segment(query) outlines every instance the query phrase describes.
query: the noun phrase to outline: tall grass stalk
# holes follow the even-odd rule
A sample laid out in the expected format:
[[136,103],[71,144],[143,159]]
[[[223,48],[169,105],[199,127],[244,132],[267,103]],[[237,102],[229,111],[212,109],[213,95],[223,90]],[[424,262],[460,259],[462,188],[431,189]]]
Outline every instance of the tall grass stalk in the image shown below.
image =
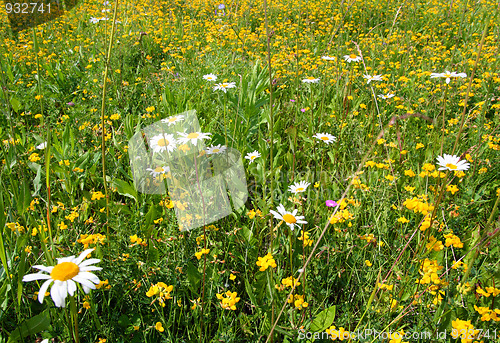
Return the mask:
[[105,140],[106,134],[104,113],[105,113],[106,94],[108,77],[109,65],[114,38],[115,31],[116,27],[117,9],[119,1],[116,0],[114,8],[113,19],[108,49],[106,56],[104,75],[101,109],[101,142],[102,164],[102,169],[103,185],[105,193],[106,207],[106,229],[107,235],[109,238],[109,196],[106,178],[106,155]]
[[[271,49],[270,44],[271,34],[269,30],[268,9],[267,0],[264,0],[264,7],[266,35],[267,49],[267,59],[269,78],[269,89],[270,93],[269,104],[270,111],[269,116],[270,142],[270,175],[271,179],[270,186],[270,195],[271,193],[270,202],[271,206],[274,202],[274,179],[273,156],[274,138],[273,93],[272,71],[271,56]],[[271,305],[272,307],[271,322],[274,322],[275,310],[274,298],[272,296],[272,291],[271,294]],[[274,226],[270,225],[270,234],[271,238],[270,243],[270,249],[272,253],[273,247],[273,227]],[[273,342],[273,336],[270,332],[271,342]],[[272,269],[271,272],[271,279],[273,279],[272,276]]]

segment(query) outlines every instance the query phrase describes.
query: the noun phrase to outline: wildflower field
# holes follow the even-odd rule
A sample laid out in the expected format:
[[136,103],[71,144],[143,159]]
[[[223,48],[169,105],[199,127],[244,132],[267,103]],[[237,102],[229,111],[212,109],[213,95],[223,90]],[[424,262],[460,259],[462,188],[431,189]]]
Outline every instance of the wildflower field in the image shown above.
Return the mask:
[[[41,18],[23,12],[23,4],[5,0],[0,10],[0,162],[0,342],[371,342],[500,342],[500,212],[500,22],[498,1],[433,0],[397,1],[365,0],[328,1],[240,0],[224,3],[209,0],[135,1],[37,1],[33,8]],[[226,182],[232,205],[227,212],[201,189]],[[202,161],[216,164],[217,159],[227,161],[218,178],[205,179]],[[175,165],[189,159],[192,184],[180,184]]]

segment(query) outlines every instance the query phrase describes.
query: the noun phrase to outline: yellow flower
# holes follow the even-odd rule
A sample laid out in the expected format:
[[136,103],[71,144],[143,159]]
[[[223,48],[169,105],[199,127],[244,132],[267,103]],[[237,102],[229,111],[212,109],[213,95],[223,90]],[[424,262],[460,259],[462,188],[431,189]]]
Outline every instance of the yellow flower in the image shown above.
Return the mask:
[[206,249],[204,248],[200,251],[195,253],[196,258],[199,260],[200,260],[203,254],[209,254],[210,250],[211,249]]
[[29,156],[28,160],[29,158],[29,161],[34,162],[38,162],[36,161],[40,160],[40,158],[38,154],[39,153],[33,153]]
[[401,223],[407,223],[410,221],[403,216],[399,218],[398,219],[397,221]]
[[163,332],[164,330],[164,329],[161,322],[157,322],[155,325],[155,329],[160,332]]
[[416,150],[417,150],[424,147],[425,145],[421,143],[417,143],[416,146]]
[[373,266],[372,265],[372,264],[369,260],[365,260],[365,265],[369,267]]
[[276,268],[277,266],[276,262],[275,261],[270,253],[269,253],[263,257],[258,257],[258,261],[255,263],[260,267],[259,271],[264,271],[269,267]]
[[91,200],[99,200],[105,197],[105,196],[102,192],[98,191],[96,192],[92,192],[92,195]]
[[452,193],[453,194],[454,194],[459,191],[458,187],[455,185],[447,185],[447,186],[446,190]]
[[229,280],[233,280],[232,281],[236,279],[236,276],[235,275],[231,273],[229,278],[231,279]]

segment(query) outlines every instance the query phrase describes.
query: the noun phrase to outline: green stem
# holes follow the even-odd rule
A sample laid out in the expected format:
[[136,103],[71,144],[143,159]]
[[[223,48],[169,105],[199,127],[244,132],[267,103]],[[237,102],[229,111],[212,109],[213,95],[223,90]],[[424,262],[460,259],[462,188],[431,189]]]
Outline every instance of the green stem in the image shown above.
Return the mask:
[[73,333],[75,342],[78,343],[80,342],[79,337],[78,319],[78,315],[76,307],[76,303],[74,297],[75,296],[70,296],[70,304],[71,320],[70,327],[73,327]]

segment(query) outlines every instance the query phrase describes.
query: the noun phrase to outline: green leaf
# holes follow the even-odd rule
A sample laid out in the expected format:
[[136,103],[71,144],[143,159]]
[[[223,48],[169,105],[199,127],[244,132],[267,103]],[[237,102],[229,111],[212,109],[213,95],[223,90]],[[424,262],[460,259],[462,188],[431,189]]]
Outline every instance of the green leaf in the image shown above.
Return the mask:
[[258,312],[260,312],[260,307],[259,307],[255,296],[253,292],[253,287],[252,287],[246,277],[245,279],[245,288],[248,295],[250,299],[252,304],[254,305]]
[[202,275],[194,265],[190,262],[186,265],[186,272],[188,280],[190,284],[190,288],[195,292],[197,291],[199,282],[202,279]]
[[9,338],[8,343],[16,342],[24,338],[35,334],[48,329],[50,325],[50,319],[46,312],[40,314],[29,319],[24,322],[16,329],[12,332]]
[[129,183],[123,180],[118,179],[114,179],[113,182],[113,186],[117,189],[118,193],[124,196],[126,196],[133,199],[137,202],[137,192],[133,186]]
[[310,331],[313,332],[321,332],[325,330],[330,327],[333,322],[335,318],[336,310],[336,306],[334,305],[320,312],[312,322],[310,327]]
[[12,97],[10,100],[11,105],[15,112],[17,113],[19,112],[21,108],[21,104],[17,98]]
[[41,172],[42,170],[41,165],[37,164],[36,163],[36,167],[37,171],[36,176],[33,181],[34,187],[34,192],[32,195],[32,197],[34,197],[38,195],[39,190],[40,190],[42,185],[41,178]]

